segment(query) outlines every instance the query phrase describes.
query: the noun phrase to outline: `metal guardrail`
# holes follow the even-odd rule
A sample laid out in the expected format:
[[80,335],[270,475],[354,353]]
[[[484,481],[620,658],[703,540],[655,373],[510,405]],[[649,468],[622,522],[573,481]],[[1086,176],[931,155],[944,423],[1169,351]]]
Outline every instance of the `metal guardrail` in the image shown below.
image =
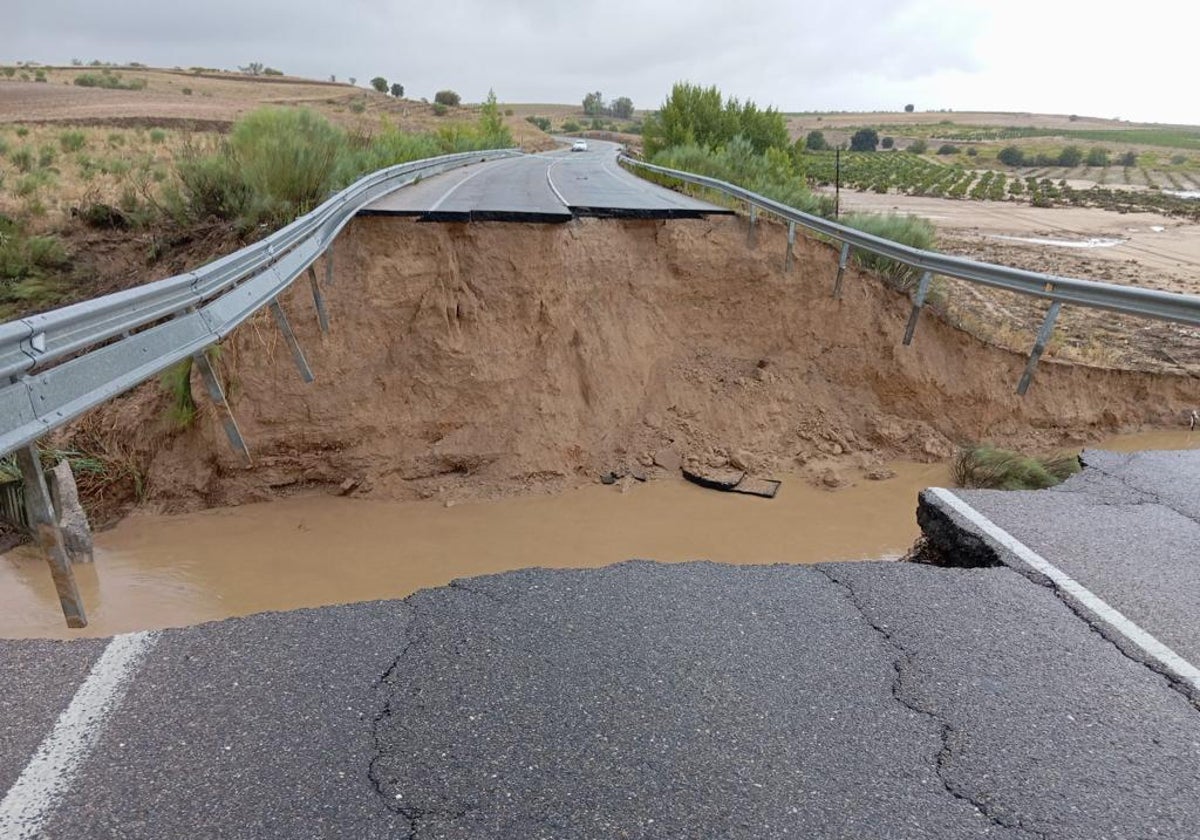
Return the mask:
[[276,298],[323,254],[356,212],[371,201],[422,178],[464,165],[522,154],[515,149],[455,154],[399,165],[367,175],[308,213],[263,240],[195,270],[138,287],[0,325],[0,423],[0,454],[15,451],[107,400],[147,380],[176,363],[215,344],[260,309],[275,302]]
[[631,167],[723,193],[746,203],[751,209],[752,223],[758,209],[789,222],[789,265],[796,224],[837,241],[842,245],[834,294],[840,296],[842,277],[852,248],[889,258],[923,272],[917,291],[904,343],[909,344],[933,276],[940,275],[1049,300],[1051,303],[1017,392],[1024,395],[1032,379],[1033,372],[1049,338],[1062,305],[1069,304],[1200,327],[1200,296],[1037,273],[914,248],[805,213],[735,185],[716,179],[650,164],[622,154],[618,161]]

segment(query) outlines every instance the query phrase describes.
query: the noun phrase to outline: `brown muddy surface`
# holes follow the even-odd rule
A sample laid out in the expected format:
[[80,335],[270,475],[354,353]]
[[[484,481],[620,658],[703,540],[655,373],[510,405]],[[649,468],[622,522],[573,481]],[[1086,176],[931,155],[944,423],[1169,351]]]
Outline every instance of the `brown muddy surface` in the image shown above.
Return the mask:
[[28,545],[0,557],[0,637],[78,637],[191,624],[257,612],[404,597],[421,588],[443,585],[456,578],[530,567],[595,567],[637,558],[671,562],[702,559],[730,563],[800,563],[892,557],[902,554],[918,535],[914,513],[919,490],[947,480],[943,465],[895,464],[895,479],[863,482],[836,493],[814,488],[796,476],[787,476],[775,500],[711,491],[675,479],[613,486],[594,485],[551,496],[544,495],[451,505],[437,502],[387,502],[315,495],[174,516],[136,515],[96,537],[96,563],[75,567],[91,624],[84,632],[65,629],[45,561]]

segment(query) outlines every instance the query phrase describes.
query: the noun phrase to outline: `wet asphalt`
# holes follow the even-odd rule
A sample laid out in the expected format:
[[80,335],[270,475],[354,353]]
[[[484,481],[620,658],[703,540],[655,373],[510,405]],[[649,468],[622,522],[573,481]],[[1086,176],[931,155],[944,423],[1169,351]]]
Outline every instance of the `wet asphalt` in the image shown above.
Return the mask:
[[[258,616],[162,633],[46,829],[46,837],[383,838],[783,837],[908,838],[1015,837],[1107,838],[1191,836],[1200,817],[1200,713],[1162,677],[1129,658],[1078,618],[1053,592],[1006,568],[950,569],[891,563],[753,567],[635,562],[596,570],[511,572],[420,592],[406,600]],[[53,722],[51,710],[101,646],[0,643],[0,669],[9,676],[0,778],[13,779],[30,752],[30,731]],[[40,668],[58,669],[58,689],[39,696]]]

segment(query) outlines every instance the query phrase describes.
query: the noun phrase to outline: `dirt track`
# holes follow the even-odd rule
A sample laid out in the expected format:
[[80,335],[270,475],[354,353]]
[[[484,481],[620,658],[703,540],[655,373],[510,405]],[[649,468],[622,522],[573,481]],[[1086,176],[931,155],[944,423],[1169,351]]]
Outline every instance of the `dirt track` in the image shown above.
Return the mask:
[[747,250],[744,221],[648,222],[580,221],[564,226],[432,225],[385,218],[357,219],[337,245],[337,282],[328,291],[334,333],[320,337],[307,290],[296,287],[284,300],[320,384],[302,384],[267,314],[240,329],[222,351],[235,411],[255,454],[256,469],[244,471],[207,408],[192,431],[169,429],[166,398],[156,383],[101,409],[84,423],[96,434],[120,437],[147,466],[151,504],[173,510],[265,499],[307,488],[358,482],[356,492],[391,498],[467,498],[591,483],[604,471],[640,465],[665,447],[714,465],[732,459],[754,470],[801,469],[812,480],[834,487],[896,457],[936,460],[952,454],[954,442],[979,439],[1044,447],[1082,442],[1143,424],[1174,425],[1197,398],[1191,380],[1044,363],[1026,400],[1012,393],[1025,361],[926,316],[911,349],[900,346],[909,303],[873,277],[851,273],[842,303],[829,296],[836,255],[828,246],[802,241],[794,273],[782,275],[783,231],[766,227],[756,250]]

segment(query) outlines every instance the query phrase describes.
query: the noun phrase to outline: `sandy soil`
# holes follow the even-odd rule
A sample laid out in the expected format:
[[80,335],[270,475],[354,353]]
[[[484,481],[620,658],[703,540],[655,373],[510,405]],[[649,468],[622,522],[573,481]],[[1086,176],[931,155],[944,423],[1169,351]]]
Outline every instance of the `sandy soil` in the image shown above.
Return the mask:
[[668,449],[702,464],[741,463],[753,471],[797,470],[814,482],[835,488],[896,458],[939,460],[952,454],[956,442],[983,438],[1039,448],[1074,444],[1144,424],[1175,425],[1197,399],[1191,379],[1044,363],[1027,398],[1013,394],[1025,358],[994,348],[931,317],[923,320],[914,347],[900,346],[909,303],[874,277],[851,271],[843,302],[829,297],[837,254],[827,245],[803,240],[793,274],[783,276],[784,231],[765,226],[756,249],[747,249],[745,222],[733,218],[671,223],[586,220],[562,226],[431,225],[386,218],[357,219],[336,246],[337,281],[327,292],[334,333],[320,337],[307,290],[296,286],[283,300],[319,381],[315,387],[302,384],[268,315],[254,318],[224,345],[221,361],[231,382],[233,408],[256,457],[252,471],[240,466],[207,405],[194,428],[179,432],[166,422],[168,399],[156,382],[101,408],[81,424],[93,438],[111,440],[143,466],[151,507],[170,511],[267,499],[314,487],[354,486],[354,492],[386,498],[468,498],[564,488],[592,482],[605,471],[639,467],[654,476],[653,455]]

